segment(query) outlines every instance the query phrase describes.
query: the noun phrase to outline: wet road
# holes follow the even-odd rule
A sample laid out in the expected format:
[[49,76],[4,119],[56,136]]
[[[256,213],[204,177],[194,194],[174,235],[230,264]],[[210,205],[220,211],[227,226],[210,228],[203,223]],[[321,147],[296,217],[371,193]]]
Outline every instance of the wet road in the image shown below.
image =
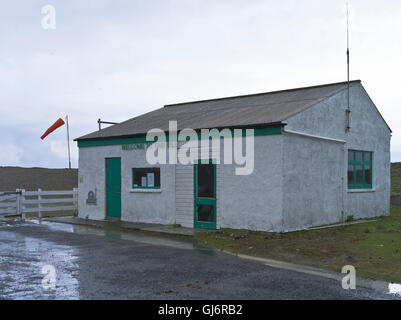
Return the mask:
[[[46,222],[41,224],[33,222],[0,222],[0,299],[242,299],[390,299],[394,296],[370,289],[343,290],[339,281],[306,274],[269,267],[258,262],[248,261],[210,249],[196,246],[189,241],[183,241],[170,238],[160,238],[132,232],[105,231],[101,229]],[[44,266],[49,266],[45,271],[49,272],[53,267],[55,272],[55,289],[47,288],[48,282],[41,283],[46,275],[41,273]]]

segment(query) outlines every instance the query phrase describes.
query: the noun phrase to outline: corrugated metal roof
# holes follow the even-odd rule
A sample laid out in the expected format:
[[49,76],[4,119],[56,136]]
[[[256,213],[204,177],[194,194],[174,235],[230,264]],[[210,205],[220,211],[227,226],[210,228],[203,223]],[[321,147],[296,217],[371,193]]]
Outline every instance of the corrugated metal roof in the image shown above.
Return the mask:
[[[156,128],[168,131],[169,120],[177,120],[179,130],[186,128],[198,129],[205,128],[216,128],[246,126],[279,123],[319,102],[347,88],[347,82],[329,84],[256,94],[199,101],[167,105],[161,108],[95,132],[80,137],[75,140],[97,139],[145,134],[151,129]],[[350,82],[351,86],[360,83],[360,80]]]

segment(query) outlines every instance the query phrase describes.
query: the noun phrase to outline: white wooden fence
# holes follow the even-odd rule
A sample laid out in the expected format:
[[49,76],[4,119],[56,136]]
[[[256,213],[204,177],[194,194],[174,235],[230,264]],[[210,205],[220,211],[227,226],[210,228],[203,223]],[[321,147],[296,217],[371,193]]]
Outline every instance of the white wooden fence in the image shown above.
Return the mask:
[[77,212],[78,189],[74,188],[73,190],[51,191],[44,191],[40,189],[36,191],[26,191],[23,189],[18,189],[14,192],[0,192],[0,216],[18,216],[24,221],[27,213],[33,213],[37,212],[39,218],[42,218],[43,212],[70,211]]

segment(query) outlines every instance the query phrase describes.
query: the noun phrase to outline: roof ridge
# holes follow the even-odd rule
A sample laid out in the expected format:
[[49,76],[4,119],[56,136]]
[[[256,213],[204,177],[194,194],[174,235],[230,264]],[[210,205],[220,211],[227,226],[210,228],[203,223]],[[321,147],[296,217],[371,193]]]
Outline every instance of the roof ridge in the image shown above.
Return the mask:
[[[200,100],[186,102],[171,104],[164,105],[164,108],[168,108],[171,107],[198,103],[205,102],[218,101],[222,100],[238,98],[247,97],[257,96],[269,94],[278,93],[288,92],[300,90],[317,88],[322,87],[330,86],[343,84],[347,84],[348,82],[346,81],[342,81],[344,82],[340,82],[309,86],[301,87],[274,91],[251,94],[248,94],[235,96],[231,96],[219,98]],[[361,83],[361,80],[357,79],[358,80],[353,80],[349,82],[351,83]]]

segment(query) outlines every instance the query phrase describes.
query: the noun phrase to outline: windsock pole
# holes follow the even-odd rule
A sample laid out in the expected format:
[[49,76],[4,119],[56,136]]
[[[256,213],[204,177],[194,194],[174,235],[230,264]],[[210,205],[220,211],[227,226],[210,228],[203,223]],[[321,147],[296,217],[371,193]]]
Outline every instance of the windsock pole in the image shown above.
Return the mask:
[[66,122],[67,134],[67,138],[68,152],[69,168],[70,169],[71,169],[71,165],[70,152],[69,130],[68,115],[66,115]]

